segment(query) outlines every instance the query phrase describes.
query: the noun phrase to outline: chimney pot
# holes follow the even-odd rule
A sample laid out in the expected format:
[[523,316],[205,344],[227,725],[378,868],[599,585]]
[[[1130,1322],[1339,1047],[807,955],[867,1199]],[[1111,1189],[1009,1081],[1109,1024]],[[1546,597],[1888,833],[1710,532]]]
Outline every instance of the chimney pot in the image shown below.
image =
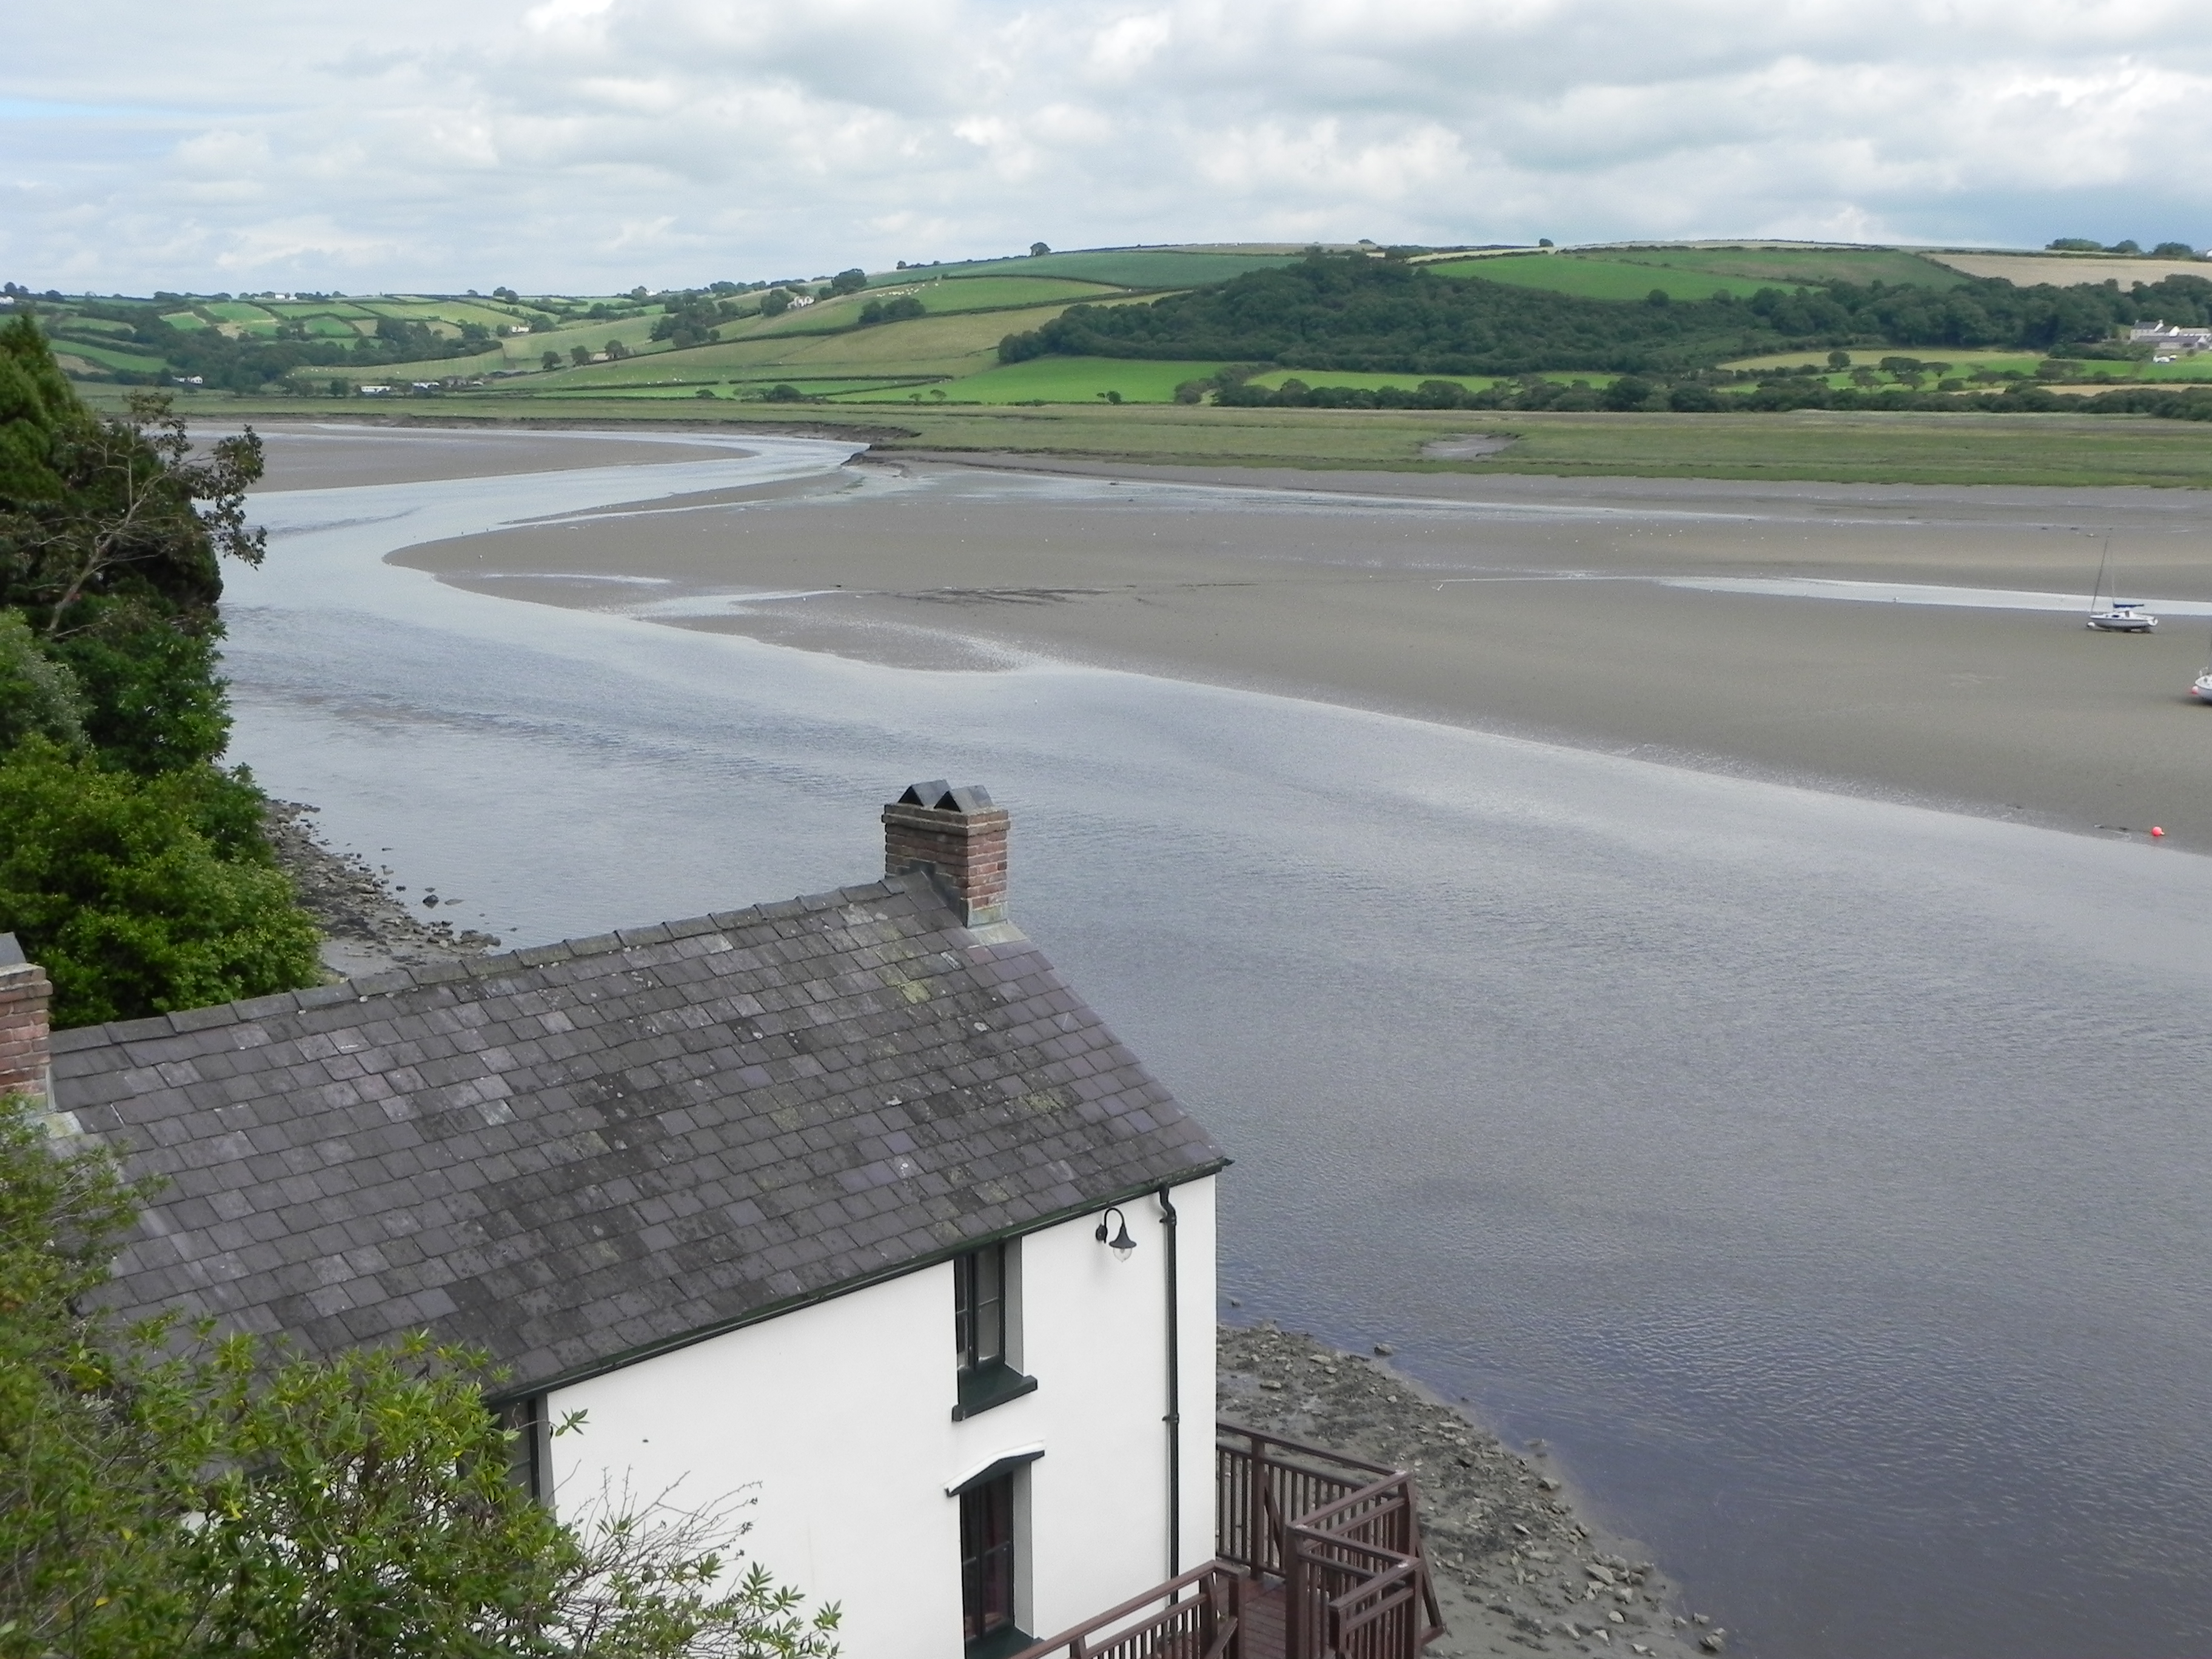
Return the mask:
[[32,1097],[43,1107],[50,1102],[50,1018],[51,984],[42,967],[27,961],[13,933],[0,933],[0,1095],[21,1094]]
[[885,872],[888,877],[923,872],[965,924],[976,927],[1006,919],[1008,813],[993,805],[988,791],[976,785],[955,788],[942,779],[912,786],[881,812],[885,835]]

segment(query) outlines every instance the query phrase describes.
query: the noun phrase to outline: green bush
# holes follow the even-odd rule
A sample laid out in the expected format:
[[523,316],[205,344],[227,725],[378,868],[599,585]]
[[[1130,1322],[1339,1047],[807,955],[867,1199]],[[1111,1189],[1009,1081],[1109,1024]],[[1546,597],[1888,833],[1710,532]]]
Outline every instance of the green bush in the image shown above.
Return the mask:
[[148,1016],[313,984],[320,977],[317,933],[249,815],[259,798],[248,781],[205,769],[144,779],[110,769],[33,737],[0,763],[0,923],[17,934],[27,955],[44,964],[54,984],[54,1021],[64,1026]]
[[103,1150],[61,1151],[17,1101],[0,1099],[0,1659],[835,1659],[836,1608],[806,1613],[799,1594],[737,1562],[741,1522],[726,1507],[689,1515],[656,1507],[565,1522],[508,1479],[511,1435],[486,1407],[484,1356],[414,1334],[389,1347],[308,1358],[160,1321],[132,1328],[99,1310],[100,1292],[147,1191],[125,1182]]
[[84,698],[69,667],[48,656],[19,613],[0,609],[0,752],[12,748],[29,736],[41,736],[73,749],[84,741]]

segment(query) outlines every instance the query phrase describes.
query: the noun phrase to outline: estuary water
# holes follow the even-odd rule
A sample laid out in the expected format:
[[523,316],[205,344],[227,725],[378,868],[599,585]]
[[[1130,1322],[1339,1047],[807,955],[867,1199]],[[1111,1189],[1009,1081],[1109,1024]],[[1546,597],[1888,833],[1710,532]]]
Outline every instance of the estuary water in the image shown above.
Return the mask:
[[465,591],[380,561],[398,547],[603,505],[823,474],[848,446],[749,437],[714,459],[258,495],[272,551],[226,601],[240,757],[276,795],[319,804],[325,833],[441,898],[439,915],[526,944],[825,889],[880,869],[877,805],[919,778],[984,782],[1014,813],[1013,914],[1237,1160],[1224,1182],[1222,1287],[1243,1309],[1347,1344],[1393,1343],[1401,1364],[1522,1442],[1538,1436],[1590,1506],[1650,1549],[1748,1653],[1771,1656],[2175,1655],[2212,1649],[2212,860],[1276,697],[1041,661],[988,673],[913,671]]

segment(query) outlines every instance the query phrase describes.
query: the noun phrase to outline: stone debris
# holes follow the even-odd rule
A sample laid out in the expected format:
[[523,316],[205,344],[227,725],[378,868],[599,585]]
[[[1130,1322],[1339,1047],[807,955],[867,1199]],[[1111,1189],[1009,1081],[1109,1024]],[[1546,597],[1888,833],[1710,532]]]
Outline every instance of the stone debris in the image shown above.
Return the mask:
[[1532,1468],[1528,1459],[1385,1364],[1265,1325],[1218,1330],[1218,1414],[1226,1420],[1414,1472],[1425,1548],[1449,1633],[1428,1650],[1429,1659],[1487,1659],[1529,1654],[1619,1651],[1613,1639],[1652,1659],[1691,1659],[1723,1632],[1694,1630],[1675,1611],[1673,1589],[1650,1564],[1579,1517],[1560,1480]]
[[[381,873],[356,855],[335,852],[319,840],[310,820],[317,808],[295,803],[270,801],[264,813],[264,827],[279,864],[292,879],[300,901],[325,933],[322,959],[334,978],[352,977],[483,953],[501,944],[495,936],[415,915]],[[455,902],[432,893],[421,901],[428,908]]]

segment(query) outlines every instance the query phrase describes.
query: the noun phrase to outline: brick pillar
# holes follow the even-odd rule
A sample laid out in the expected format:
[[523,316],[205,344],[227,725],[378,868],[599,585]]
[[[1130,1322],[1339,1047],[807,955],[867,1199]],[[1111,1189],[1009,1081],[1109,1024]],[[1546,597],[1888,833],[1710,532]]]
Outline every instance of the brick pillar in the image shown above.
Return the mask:
[[941,780],[910,787],[898,800],[883,808],[887,876],[924,870],[969,926],[983,926],[1006,919],[1008,813],[993,805],[988,793],[979,786],[953,789]]
[[49,1006],[52,986],[42,967],[26,961],[13,934],[0,934],[0,1096],[19,1093],[33,1096],[43,1106],[49,1097]]

